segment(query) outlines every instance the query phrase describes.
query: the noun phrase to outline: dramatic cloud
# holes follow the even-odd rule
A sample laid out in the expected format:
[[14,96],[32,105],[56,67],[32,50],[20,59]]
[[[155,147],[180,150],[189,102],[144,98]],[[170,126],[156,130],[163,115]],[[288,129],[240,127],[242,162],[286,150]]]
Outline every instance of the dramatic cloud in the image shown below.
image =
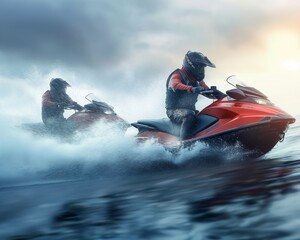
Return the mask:
[[[165,63],[171,55],[181,57],[186,50],[195,47],[213,49],[226,42],[234,47],[249,37],[261,18],[252,14],[251,17],[246,18],[234,8],[234,4],[226,5],[223,1],[207,4],[200,4],[190,0],[186,5],[176,6],[176,2],[170,1],[139,1],[135,0],[123,1],[112,1],[102,0],[98,1],[68,0],[63,1],[31,0],[26,1],[16,0],[3,0],[0,6],[0,27],[1,31],[0,48],[2,59],[6,58],[19,63],[19,67],[22,67],[22,60],[25,68],[30,64],[50,67],[57,66],[69,68],[100,72],[113,70],[122,72],[124,66],[134,70],[138,77],[151,75],[152,70],[161,70],[170,64]],[[229,11],[222,11],[228,7]],[[11,74],[19,72],[14,70]],[[140,67],[142,73],[138,72]]]
[[[40,96],[47,86],[51,77],[58,76],[65,78],[73,85],[72,92],[82,97],[88,89],[94,89],[114,104],[133,104],[139,107],[148,106],[144,111],[164,113],[164,85],[169,73],[180,66],[185,52],[189,50],[203,51],[217,65],[217,69],[208,69],[207,74],[208,83],[223,86],[221,81],[231,74],[240,74],[272,94],[275,99],[280,99],[282,80],[288,78],[290,82],[284,84],[299,84],[294,79],[299,78],[300,59],[295,53],[300,51],[299,21],[300,2],[289,0],[266,0],[263,5],[259,0],[243,2],[236,0],[199,1],[195,0],[179,1],[169,0],[61,0],[2,0],[0,4],[0,81],[1,85],[0,96],[5,98],[21,91],[25,99],[28,92],[32,95],[25,100],[33,100],[38,107]],[[288,93],[292,96],[297,96],[296,93]]]
[[6,54],[18,57],[22,57],[26,60],[36,61],[38,63],[50,63],[57,62],[71,66],[106,67],[111,67],[113,62],[120,63],[120,59],[125,59],[131,48],[134,39],[141,26],[136,22],[144,15],[151,15],[155,8],[157,1],[146,2],[134,1],[90,1],[70,0],[60,1],[30,0],[26,1],[16,0],[2,0],[0,10],[0,26],[1,32],[0,47],[2,54]]

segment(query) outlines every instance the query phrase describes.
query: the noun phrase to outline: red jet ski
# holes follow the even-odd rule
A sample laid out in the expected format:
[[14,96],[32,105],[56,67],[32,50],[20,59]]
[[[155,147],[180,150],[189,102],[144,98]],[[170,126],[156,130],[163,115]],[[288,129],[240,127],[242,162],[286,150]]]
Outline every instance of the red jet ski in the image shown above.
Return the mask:
[[[92,94],[87,94],[86,99],[91,103],[84,105],[84,110],[77,111],[67,118],[67,123],[71,130],[70,134],[71,134],[77,131],[82,131],[90,127],[100,121],[103,121],[108,123],[112,123],[116,124],[116,127],[125,132],[130,125],[130,124],[114,112],[113,107],[104,102],[100,101]],[[54,134],[47,129],[44,123],[24,123],[21,127],[26,130],[28,130],[36,134],[40,135],[49,134]],[[73,110],[73,106],[66,106],[65,109],[69,110]],[[69,136],[69,134],[66,135]]]
[[184,147],[189,147],[200,141],[214,147],[235,146],[241,146],[247,155],[253,157],[258,157],[268,152],[280,141],[282,141],[289,125],[295,122],[295,118],[285,112],[274,105],[262,92],[239,81],[232,76],[227,78],[227,82],[235,88],[228,91],[224,94],[215,87],[211,87],[211,89],[204,91],[200,94],[215,101],[196,115],[198,119],[191,134],[192,137],[186,140],[180,140],[180,125],[173,123],[167,118],[152,120],[141,120],[131,124],[138,129],[137,140],[144,141],[149,139],[153,139],[162,144],[168,149],[172,150]]
[[126,131],[129,126],[130,128],[130,124],[119,116],[114,112],[114,108],[106,103],[98,100],[93,94],[87,94],[86,99],[91,103],[84,105],[84,110],[75,112],[75,113],[70,116],[67,120],[68,123],[74,127],[74,130],[80,130],[85,129],[89,127],[97,122],[101,121],[105,121],[109,123],[115,123],[119,126],[118,127]]

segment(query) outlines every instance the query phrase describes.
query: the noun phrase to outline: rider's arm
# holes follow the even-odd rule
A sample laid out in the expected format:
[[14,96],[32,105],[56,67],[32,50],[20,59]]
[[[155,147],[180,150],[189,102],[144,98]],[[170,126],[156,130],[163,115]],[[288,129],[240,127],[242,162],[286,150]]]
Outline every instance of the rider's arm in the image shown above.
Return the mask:
[[54,107],[58,106],[58,103],[52,100],[51,99],[50,93],[51,92],[47,91],[43,94],[42,99],[42,104],[49,107]]
[[72,100],[70,96],[66,94],[65,97],[66,102],[70,104],[71,106],[72,104],[72,108],[78,110],[79,110],[79,111],[84,109],[84,107],[83,107],[79,104],[76,102]]
[[190,91],[192,87],[193,86],[189,86],[182,83],[182,78],[180,74],[181,73],[175,72],[171,77],[170,81],[170,85],[169,85],[172,89],[173,91],[178,90],[184,90],[190,92]]
[[205,89],[206,90],[210,88],[208,86],[203,80],[199,82],[199,85]]

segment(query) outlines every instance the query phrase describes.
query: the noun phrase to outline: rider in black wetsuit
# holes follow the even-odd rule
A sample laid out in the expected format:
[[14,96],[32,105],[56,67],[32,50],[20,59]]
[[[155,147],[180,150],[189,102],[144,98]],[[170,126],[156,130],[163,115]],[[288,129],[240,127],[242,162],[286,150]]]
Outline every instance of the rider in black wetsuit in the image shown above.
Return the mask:
[[201,91],[209,88],[204,81],[205,73],[205,67],[207,66],[215,68],[215,65],[205,56],[199,52],[194,52],[188,51],[185,56],[183,63],[183,67],[181,69],[177,69],[171,73],[167,80],[166,87],[166,111],[167,115],[172,122],[181,124],[180,138],[184,140],[188,138],[190,134],[192,128],[196,121],[196,110],[195,105],[197,101],[198,95]]

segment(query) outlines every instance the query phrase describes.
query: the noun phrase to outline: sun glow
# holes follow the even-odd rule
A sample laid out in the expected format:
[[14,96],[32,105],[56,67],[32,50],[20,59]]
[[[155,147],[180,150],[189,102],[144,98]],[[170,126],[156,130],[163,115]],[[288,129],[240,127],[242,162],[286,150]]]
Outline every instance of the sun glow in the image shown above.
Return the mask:
[[287,60],[284,65],[286,68],[287,69],[293,71],[299,71],[300,73],[300,60]]
[[271,32],[268,36],[266,40],[268,59],[268,64],[275,65],[280,65],[286,68],[286,70],[299,70],[300,64],[300,54],[299,56],[300,48],[300,39],[296,32],[290,31],[274,31],[276,32]]

